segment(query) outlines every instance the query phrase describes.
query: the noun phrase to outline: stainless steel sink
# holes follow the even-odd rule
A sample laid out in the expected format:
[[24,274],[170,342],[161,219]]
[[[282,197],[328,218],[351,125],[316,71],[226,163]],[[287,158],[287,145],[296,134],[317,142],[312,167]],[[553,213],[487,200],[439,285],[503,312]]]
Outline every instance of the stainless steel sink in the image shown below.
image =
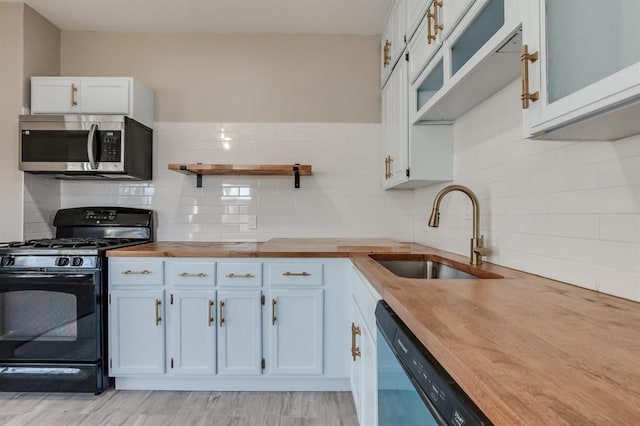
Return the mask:
[[477,279],[481,277],[464,272],[451,266],[434,261],[428,260],[382,260],[374,259],[381,265],[396,275],[401,277],[408,278],[433,279]]

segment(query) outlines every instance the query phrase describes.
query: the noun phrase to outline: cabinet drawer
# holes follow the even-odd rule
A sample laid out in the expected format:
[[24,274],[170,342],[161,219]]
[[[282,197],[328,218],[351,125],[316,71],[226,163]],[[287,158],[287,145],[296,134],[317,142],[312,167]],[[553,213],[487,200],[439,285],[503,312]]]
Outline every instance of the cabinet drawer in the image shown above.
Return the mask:
[[172,284],[178,286],[184,286],[211,287],[215,285],[215,262],[211,261],[200,261],[196,262],[188,261],[171,261],[167,262],[166,275],[167,284]]
[[110,261],[110,281],[111,285],[157,285],[162,286],[164,283],[163,264],[163,260],[150,260],[147,259],[143,260]]
[[262,263],[233,262],[228,263],[218,263],[217,281],[220,286],[253,286],[258,287],[262,285]]
[[268,280],[270,285],[323,285],[323,263],[291,263],[273,263],[269,265]]

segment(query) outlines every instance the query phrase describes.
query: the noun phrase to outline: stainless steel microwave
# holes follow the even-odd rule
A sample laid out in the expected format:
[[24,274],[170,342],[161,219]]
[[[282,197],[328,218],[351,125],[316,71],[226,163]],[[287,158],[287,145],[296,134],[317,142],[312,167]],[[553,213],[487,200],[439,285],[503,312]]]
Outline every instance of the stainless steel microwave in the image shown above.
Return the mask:
[[138,122],[125,116],[109,115],[21,115],[19,121],[20,137],[19,170],[61,179],[97,179],[150,180],[152,176],[152,130]]

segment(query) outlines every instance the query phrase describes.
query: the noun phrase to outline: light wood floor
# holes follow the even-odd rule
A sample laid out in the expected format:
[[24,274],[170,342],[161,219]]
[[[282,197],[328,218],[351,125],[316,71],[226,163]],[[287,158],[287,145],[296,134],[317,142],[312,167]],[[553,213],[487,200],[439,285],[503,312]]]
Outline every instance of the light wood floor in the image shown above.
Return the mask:
[[123,391],[109,390],[98,396],[80,394],[0,393],[0,425],[42,425],[182,425],[259,426],[358,426],[352,398],[350,392],[206,392],[152,391]]

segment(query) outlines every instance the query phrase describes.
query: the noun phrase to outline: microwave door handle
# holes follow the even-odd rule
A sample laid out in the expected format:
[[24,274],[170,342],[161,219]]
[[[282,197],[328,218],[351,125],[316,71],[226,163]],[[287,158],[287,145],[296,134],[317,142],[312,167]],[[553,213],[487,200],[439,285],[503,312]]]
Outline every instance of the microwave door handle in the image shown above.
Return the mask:
[[96,132],[98,128],[98,124],[92,124],[89,131],[88,135],[87,144],[87,151],[88,157],[90,164],[91,169],[96,170],[97,168],[97,162],[95,156],[95,151],[97,147],[96,140]]

